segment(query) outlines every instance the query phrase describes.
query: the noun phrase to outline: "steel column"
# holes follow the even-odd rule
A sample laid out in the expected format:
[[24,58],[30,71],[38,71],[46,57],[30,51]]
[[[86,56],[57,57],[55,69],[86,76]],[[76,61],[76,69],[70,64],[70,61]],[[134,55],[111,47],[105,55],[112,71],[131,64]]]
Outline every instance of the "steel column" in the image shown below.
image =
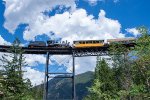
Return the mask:
[[72,99],[75,100],[76,100],[76,96],[75,83],[75,58],[73,54],[73,62],[72,60],[73,66],[73,71],[72,75],[73,73],[72,80]]
[[45,70],[45,74],[44,85],[44,89],[43,100],[47,100],[48,94],[48,81],[49,75],[48,77],[48,72],[49,58],[49,52],[47,52],[46,63]]

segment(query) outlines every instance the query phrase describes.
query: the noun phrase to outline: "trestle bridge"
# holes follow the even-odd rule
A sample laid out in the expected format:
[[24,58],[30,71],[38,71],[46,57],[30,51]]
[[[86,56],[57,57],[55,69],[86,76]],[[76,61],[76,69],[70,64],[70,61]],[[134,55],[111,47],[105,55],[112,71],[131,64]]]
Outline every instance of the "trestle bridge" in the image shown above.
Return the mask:
[[[63,77],[59,77],[62,78],[71,78],[72,80],[72,99],[75,100],[76,95],[75,84],[75,57],[92,56],[99,56],[108,55],[109,45],[108,46],[96,47],[80,48],[72,48],[74,47],[65,48],[55,47],[57,48],[47,47],[36,47],[32,48],[26,47],[21,47],[24,52],[24,54],[42,54],[46,55],[45,73],[45,77],[44,84],[45,82],[44,89],[44,93],[43,100],[47,100],[48,94],[48,80],[50,77],[50,75],[56,74],[54,75],[61,74],[65,76]],[[72,73],[49,73],[49,72],[48,68],[49,64],[50,55],[71,55],[72,57]],[[9,54],[9,48],[10,50],[11,46],[1,45],[0,46],[0,52],[8,52]],[[135,45],[131,44],[131,45],[129,44],[125,46],[129,47],[133,47]],[[70,77],[66,76],[66,74],[70,74]]]

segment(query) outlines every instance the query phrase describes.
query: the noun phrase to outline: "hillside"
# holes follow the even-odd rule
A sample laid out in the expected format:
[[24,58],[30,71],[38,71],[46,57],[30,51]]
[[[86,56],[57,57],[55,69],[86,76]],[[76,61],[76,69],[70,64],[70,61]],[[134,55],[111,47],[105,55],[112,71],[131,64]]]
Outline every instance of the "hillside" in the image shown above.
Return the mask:
[[[71,92],[72,88],[71,79],[57,78],[55,78],[49,81],[48,98],[48,99],[52,100],[65,99],[71,99],[72,97],[72,90]],[[94,73],[90,71],[77,75],[76,76],[75,80],[76,86],[76,96],[78,100],[82,100],[82,98],[88,94],[88,93],[87,87],[90,87],[91,86]]]

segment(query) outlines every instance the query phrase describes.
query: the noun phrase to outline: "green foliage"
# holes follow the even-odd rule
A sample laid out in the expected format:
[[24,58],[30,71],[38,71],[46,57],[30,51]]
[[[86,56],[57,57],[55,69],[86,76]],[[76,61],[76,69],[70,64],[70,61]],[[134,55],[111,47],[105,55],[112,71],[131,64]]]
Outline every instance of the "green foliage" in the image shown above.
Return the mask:
[[130,48],[118,43],[111,44],[111,46],[109,52],[110,52],[113,64],[109,68],[105,61],[104,60],[100,61],[99,62],[98,66],[96,66],[95,73],[95,79],[93,82],[93,84],[89,89],[90,94],[84,98],[86,99],[84,100],[149,100],[150,98],[150,34],[147,28],[143,27],[138,27],[140,28],[137,28],[141,34],[141,36],[136,40],[136,44],[134,48]]
[[109,92],[103,92],[101,88],[103,88],[105,84],[101,82],[97,79],[95,79],[93,83],[93,86],[90,88],[89,89],[90,94],[86,97],[85,96],[84,100],[110,100],[111,98],[111,94],[110,96]]
[[[28,100],[26,99],[24,98],[30,98],[31,97],[30,94],[31,83],[29,79],[23,79],[23,74],[22,67],[25,66],[25,62],[24,61],[25,59],[22,54],[23,54],[23,52],[21,48],[20,47],[20,42],[17,38],[13,43],[11,49],[10,47],[9,52],[8,54],[4,54],[0,60],[3,64],[2,63],[1,67],[3,70],[1,72],[1,78],[2,76],[1,85],[2,91],[0,92],[4,93],[1,95],[2,100]],[[31,99],[27,99],[29,100]]]
[[114,93],[116,91],[113,79],[113,74],[112,70],[105,61],[103,58],[101,61],[99,61],[95,69],[95,80],[93,82],[92,88],[91,86],[89,89],[90,94],[86,97],[85,96],[85,100],[110,100],[116,97],[118,95]]
[[135,51],[138,51],[135,54],[136,57],[137,55],[137,59],[135,61],[133,68],[134,72],[137,72],[133,75],[135,76],[134,78],[134,82],[138,85],[143,85],[145,88],[145,92],[143,93],[149,93],[150,95],[150,38],[149,34],[150,34],[147,28],[143,27],[142,27],[138,28],[138,29],[142,35],[141,36],[137,41],[138,45],[135,47]]
[[[38,85],[40,86],[36,86],[32,88],[32,93],[34,100],[42,100],[43,98],[43,93],[44,89],[43,91],[43,85]],[[43,82],[42,84],[44,84]]]

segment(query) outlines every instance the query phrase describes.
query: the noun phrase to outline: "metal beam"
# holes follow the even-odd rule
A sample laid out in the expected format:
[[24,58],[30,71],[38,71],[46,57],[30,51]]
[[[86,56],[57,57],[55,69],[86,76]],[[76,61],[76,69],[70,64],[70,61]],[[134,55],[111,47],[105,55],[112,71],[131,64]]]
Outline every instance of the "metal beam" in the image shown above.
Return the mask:
[[72,58],[73,62],[72,60],[73,66],[73,70],[72,68],[73,72],[72,75],[73,73],[72,80],[72,99],[75,100],[76,100],[76,96],[75,83],[75,59],[74,55],[72,56],[73,60]]
[[50,74],[73,74],[71,73],[63,73],[60,72],[56,73],[47,73]]
[[72,76],[59,76],[51,77],[51,76],[48,78],[71,78],[72,80]]
[[48,72],[49,58],[49,52],[47,52],[46,62],[45,71],[45,76],[44,83],[44,87],[43,100],[49,100],[47,99],[48,97],[48,81],[49,75],[48,77]]

